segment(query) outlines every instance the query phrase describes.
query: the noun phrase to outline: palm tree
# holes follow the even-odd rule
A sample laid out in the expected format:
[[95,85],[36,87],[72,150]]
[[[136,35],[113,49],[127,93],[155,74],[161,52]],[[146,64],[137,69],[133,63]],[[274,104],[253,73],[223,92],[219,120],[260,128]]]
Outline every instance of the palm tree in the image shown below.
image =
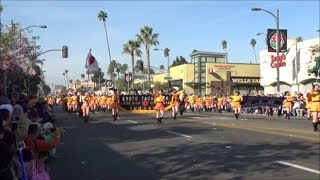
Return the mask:
[[255,49],[256,44],[256,40],[255,39],[251,39],[250,43],[253,49],[256,62],[257,65],[257,59]]
[[[170,67],[169,62],[169,55],[170,49],[169,48],[165,48],[164,51],[164,55],[167,59],[167,64],[168,62],[167,67],[168,65],[167,69],[168,73],[169,73],[169,65]],[[169,74],[167,75],[170,76]]]
[[157,33],[153,33],[153,28],[148,26],[144,26],[143,28],[140,28],[140,34],[136,35],[139,43],[144,45],[146,53],[147,68],[148,72],[148,83],[150,86],[150,51],[150,47],[153,46],[159,45],[159,41],[158,40],[159,34]]
[[81,74],[81,79],[84,80],[85,76],[85,74]]
[[[222,41],[222,46],[225,51],[226,54],[227,54],[227,45],[227,41],[225,40]],[[228,64],[228,55],[227,55],[226,56],[226,61]]]
[[302,42],[303,40],[304,39],[300,36],[296,38],[296,42]]
[[132,81],[134,81],[134,56],[136,56],[141,57],[141,53],[142,53],[139,48],[140,48],[140,43],[137,41],[133,40],[129,40],[126,44],[123,45],[123,52],[121,53],[125,54],[129,54],[131,57],[131,65],[132,77]]
[[121,65],[120,69],[120,73],[124,75],[125,75],[125,74],[128,69],[128,65],[126,64],[122,64],[124,65]]
[[103,23],[105,31],[106,38],[107,42],[107,46],[109,55],[109,61],[111,65],[111,58],[110,47],[109,43],[107,30],[106,25],[106,23],[105,23],[108,16],[106,12],[105,11],[101,11],[98,13],[98,17],[99,21],[103,21]]
[[165,69],[164,65],[160,65],[159,69],[163,71]]
[[116,67],[115,70],[117,73],[118,79],[120,79],[120,76],[119,75],[121,71],[121,64],[120,63],[116,63]]
[[68,79],[68,70],[64,70],[66,71],[64,72],[66,76],[67,88],[69,88]]

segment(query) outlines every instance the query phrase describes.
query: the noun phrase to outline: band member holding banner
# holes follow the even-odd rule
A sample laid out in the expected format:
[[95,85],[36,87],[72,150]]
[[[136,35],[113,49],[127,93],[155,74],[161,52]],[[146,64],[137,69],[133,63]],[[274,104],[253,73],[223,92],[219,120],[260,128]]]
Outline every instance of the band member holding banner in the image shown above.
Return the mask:
[[171,99],[172,111],[172,116],[175,120],[176,119],[177,111],[178,113],[179,103],[179,95],[182,93],[184,93],[184,90],[178,91],[178,93],[176,89],[174,89],[171,94],[172,95]]
[[114,88],[113,93],[111,97],[111,102],[112,100],[110,107],[111,105],[112,111],[113,122],[114,121],[116,121],[118,116],[119,108],[120,104],[119,103],[120,100],[119,95],[116,89],[115,90]]
[[294,96],[291,96],[289,92],[290,91],[286,91],[284,94],[285,99],[286,98],[283,103],[283,107],[286,111],[286,117],[285,115],[286,119],[288,119],[289,121],[291,113],[293,105]]
[[236,91],[234,96],[231,96],[230,98],[232,101],[232,105],[236,119],[239,119],[239,114],[241,111],[241,103],[243,100],[242,96],[240,95],[239,91]]
[[159,90],[158,92],[154,94],[154,101],[155,105],[154,109],[156,110],[156,116],[157,122],[158,124],[162,124],[163,115],[164,105],[165,98],[162,94],[162,90]]
[[85,96],[83,97],[82,98],[83,103],[81,109],[82,109],[83,119],[84,117],[84,122],[87,123],[89,118],[90,101],[90,97],[88,92],[85,92]]
[[311,108],[310,110],[312,114],[312,120],[314,131],[315,132],[319,131],[318,128],[318,124],[320,124],[319,120],[320,110],[320,85],[318,84],[316,84],[310,92],[311,100]]

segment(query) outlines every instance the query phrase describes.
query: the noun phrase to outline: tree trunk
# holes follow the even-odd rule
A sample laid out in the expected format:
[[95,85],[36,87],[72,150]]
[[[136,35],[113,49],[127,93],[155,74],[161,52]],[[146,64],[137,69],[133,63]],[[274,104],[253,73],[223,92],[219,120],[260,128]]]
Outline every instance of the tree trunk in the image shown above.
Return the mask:
[[131,66],[132,76],[132,82],[134,82],[134,54],[131,54],[131,64],[132,68]]
[[257,59],[256,54],[254,46],[253,48],[254,54],[256,63],[257,65]]
[[226,58],[226,63],[229,63],[228,58],[227,48],[225,48]]
[[148,76],[148,87],[149,85],[148,89],[150,90],[151,81],[150,78],[150,55],[149,48],[146,44],[146,54],[147,58],[146,56],[147,62],[147,66],[148,66],[147,70]]
[[5,95],[7,95],[7,82],[6,84],[7,80],[7,75],[6,71],[2,70],[1,73],[2,76],[1,83],[0,87],[2,88],[0,91],[3,91],[1,92]]
[[[111,66],[111,55],[109,43],[107,30],[106,25],[104,20],[103,22],[105,31],[107,43],[108,52],[109,56],[109,62]],[[111,75],[111,78],[112,84],[113,86],[114,78],[113,80],[113,75]],[[107,71],[108,73],[108,68]]]

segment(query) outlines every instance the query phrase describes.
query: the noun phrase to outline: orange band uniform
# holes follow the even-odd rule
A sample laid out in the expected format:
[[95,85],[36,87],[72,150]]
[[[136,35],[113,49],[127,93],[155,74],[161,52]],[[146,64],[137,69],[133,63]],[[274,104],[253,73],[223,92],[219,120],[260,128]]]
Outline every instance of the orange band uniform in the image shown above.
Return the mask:
[[82,110],[89,109],[90,107],[90,103],[89,105],[90,99],[90,97],[89,96],[85,96],[83,100],[83,103],[81,107]]
[[206,97],[205,100],[205,105],[208,109],[209,108],[212,106],[212,98],[210,97]]
[[294,97],[290,95],[288,96],[287,96],[283,103],[283,108],[290,108],[291,109],[292,108],[294,103],[293,102]]
[[71,96],[71,105],[77,105],[77,97],[78,96],[75,95]]
[[203,99],[201,97],[197,97],[199,98],[196,98],[196,104],[198,107],[202,107],[203,103]]
[[106,105],[107,100],[107,96],[106,95],[102,95],[101,98],[100,105]]
[[120,99],[118,94],[113,94],[115,95],[112,95],[110,99],[111,99],[111,105],[110,103],[111,108],[119,108],[120,104],[119,106],[119,101]]
[[235,96],[231,96],[232,102],[232,107],[235,108],[241,108],[241,104],[240,104],[243,100],[242,96],[238,95],[233,95]]
[[164,96],[160,95],[155,95],[154,99],[155,105],[154,109],[157,110],[163,110],[164,108],[164,104],[163,104],[165,99]]
[[320,112],[320,91],[317,91],[311,90],[309,94],[311,97],[311,106],[310,111],[313,112]]
[[72,101],[72,99],[69,95],[67,98],[67,105],[70,106]]

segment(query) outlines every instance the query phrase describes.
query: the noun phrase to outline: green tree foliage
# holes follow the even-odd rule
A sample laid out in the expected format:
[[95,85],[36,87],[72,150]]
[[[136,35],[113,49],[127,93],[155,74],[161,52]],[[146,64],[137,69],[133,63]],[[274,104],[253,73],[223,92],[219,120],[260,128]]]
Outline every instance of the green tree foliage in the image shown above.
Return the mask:
[[177,66],[183,64],[188,64],[188,60],[187,62],[185,58],[181,56],[179,58],[177,55],[176,60],[174,60],[171,66],[172,67]]

